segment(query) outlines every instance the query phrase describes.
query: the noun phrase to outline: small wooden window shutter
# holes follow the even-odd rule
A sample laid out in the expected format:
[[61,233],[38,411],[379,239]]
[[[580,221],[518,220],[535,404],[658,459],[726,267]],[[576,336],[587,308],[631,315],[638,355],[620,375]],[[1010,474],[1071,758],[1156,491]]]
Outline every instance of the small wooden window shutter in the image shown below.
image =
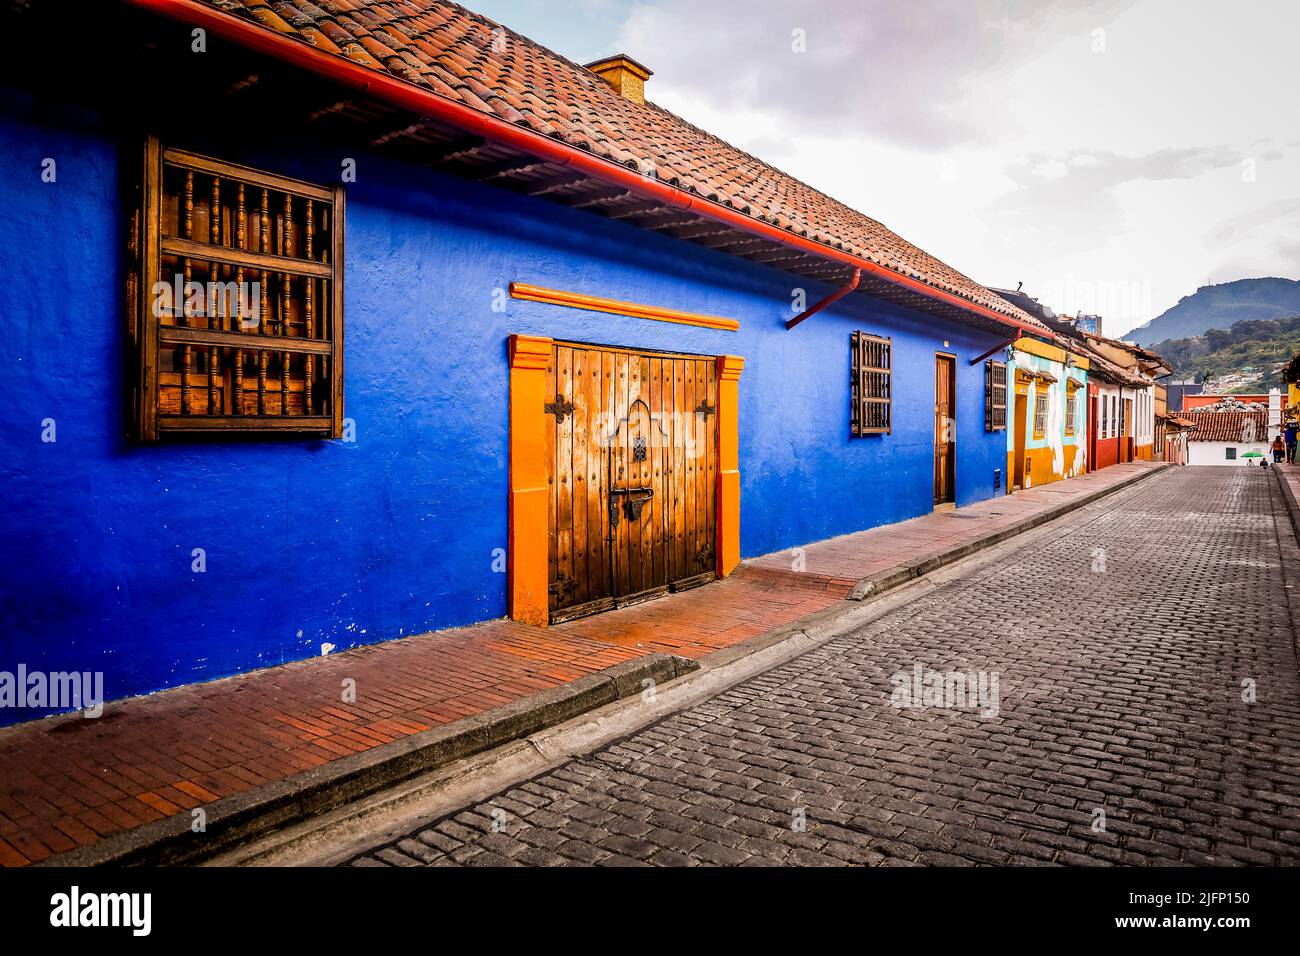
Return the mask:
[[855,437],[890,433],[892,425],[892,339],[855,331],[851,335],[851,434]]
[[1070,435],[1075,435],[1078,410],[1078,392],[1081,387],[1076,379],[1068,378],[1066,382],[1067,396],[1065,418],[1065,434]]
[[250,432],[341,437],[343,424],[343,187],[327,188],[167,147],[151,136],[146,144],[139,206],[133,215],[128,286],[130,331],[136,358],[133,419],[139,439],[152,442],[168,434]]
[[1035,405],[1033,431],[1035,438],[1043,436],[1045,433],[1048,414],[1049,398],[1047,394],[1040,393],[1035,396]]
[[1006,362],[988,361],[985,365],[985,391],[986,431],[1006,430],[1007,382],[1007,366]]

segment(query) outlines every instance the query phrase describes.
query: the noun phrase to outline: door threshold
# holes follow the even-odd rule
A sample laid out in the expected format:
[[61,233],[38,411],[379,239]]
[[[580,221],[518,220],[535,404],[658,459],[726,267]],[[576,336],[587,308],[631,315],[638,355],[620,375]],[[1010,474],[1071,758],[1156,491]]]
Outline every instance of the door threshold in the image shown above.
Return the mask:
[[681,579],[670,583],[669,588],[672,592],[679,592],[702,586],[718,579],[715,571],[709,571],[694,576]]
[[553,625],[615,608],[615,601],[611,598],[603,598],[594,601],[571,607],[560,609],[550,612],[549,623]]
[[613,599],[613,607],[620,608],[646,602],[662,596],[668,593],[668,585],[663,585],[632,594],[619,597]]
[[933,509],[935,512],[946,511],[952,511],[956,510],[956,506],[955,502],[942,502],[940,503],[935,503]]

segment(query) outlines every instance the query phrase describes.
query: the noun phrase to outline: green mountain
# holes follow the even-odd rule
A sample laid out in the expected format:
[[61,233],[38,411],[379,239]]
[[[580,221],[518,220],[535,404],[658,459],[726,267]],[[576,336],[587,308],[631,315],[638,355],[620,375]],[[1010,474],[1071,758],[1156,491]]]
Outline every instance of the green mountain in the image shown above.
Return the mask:
[[1129,333],[1124,337],[1148,348],[1157,342],[1203,335],[1210,329],[1230,329],[1237,323],[1247,320],[1276,319],[1300,314],[1300,281],[1281,278],[1255,278],[1202,287],[1153,320]]
[[1161,341],[1150,346],[1174,367],[1174,378],[1202,380],[1207,375],[1218,383],[1217,391],[1256,392],[1275,386],[1282,388],[1282,369],[1300,350],[1300,314],[1276,319],[1254,319],[1237,322],[1228,329],[1209,329],[1202,335]]

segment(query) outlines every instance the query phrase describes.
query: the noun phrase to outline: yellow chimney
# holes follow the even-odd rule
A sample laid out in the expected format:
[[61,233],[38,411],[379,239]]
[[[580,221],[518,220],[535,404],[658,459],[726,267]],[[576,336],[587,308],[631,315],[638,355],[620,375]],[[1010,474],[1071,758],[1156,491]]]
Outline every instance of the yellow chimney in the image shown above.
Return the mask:
[[644,89],[645,81],[654,73],[625,54],[618,54],[586,64],[586,68],[594,73],[606,82],[625,98],[637,103],[645,103]]

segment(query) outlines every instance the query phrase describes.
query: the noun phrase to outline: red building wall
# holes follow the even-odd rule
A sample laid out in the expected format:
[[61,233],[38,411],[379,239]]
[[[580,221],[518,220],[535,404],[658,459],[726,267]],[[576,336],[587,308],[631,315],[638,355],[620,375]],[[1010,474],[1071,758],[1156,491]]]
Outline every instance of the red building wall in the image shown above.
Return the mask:
[[1096,469],[1104,468],[1118,463],[1121,459],[1121,450],[1120,446],[1126,439],[1117,437],[1108,439],[1099,439],[1095,441],[1095,455]]

